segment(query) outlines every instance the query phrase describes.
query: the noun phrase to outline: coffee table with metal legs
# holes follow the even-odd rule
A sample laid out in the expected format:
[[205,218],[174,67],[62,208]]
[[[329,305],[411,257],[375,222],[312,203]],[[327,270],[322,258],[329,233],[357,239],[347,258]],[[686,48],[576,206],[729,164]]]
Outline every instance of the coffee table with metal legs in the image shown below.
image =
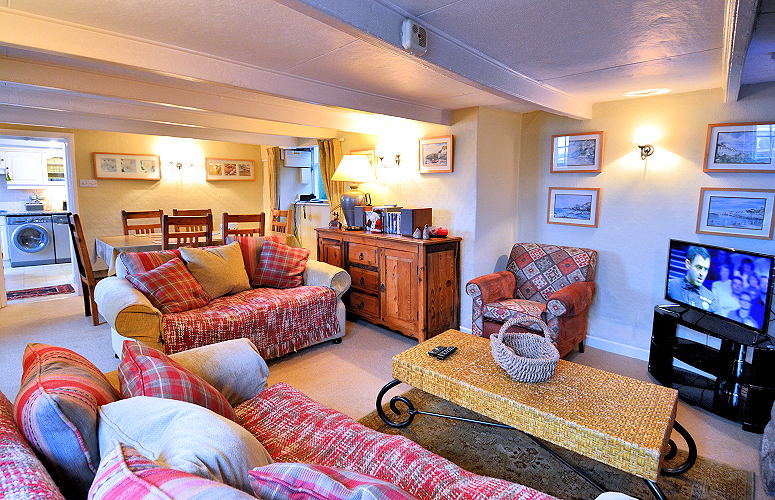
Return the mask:
[[[656,482],[659,475],[675,475],[683,473],[693,465],[697,455],[695,443],[687,431],[675,421],[678,393],[673,389],[561,360],[553,376],[549,380],[539,383],[522,383],[514,381],[493,359],[489,340],[454,330],[449,330],[395,356],[392,361],[393,380],[384,387],[377,397],[377,409],[384,422],[395,427],[407,427],[417,414],[459,419],[455,417],[424,412],[416,409],[410,401],[402,397],[393,397],[389,405],[396,416],[400,416],[399,400],[406,406],[407,417],[400,421],[392,420],[382,409],[382,400],[389,389],[402,382],[493,419],[500,423],[478,422],[522,431],[602,492],[606,490],[580,470],[561,458],[542,442],[552,443],[644,479],[655,496],[661,500],[666,498]],[[689,450],[687,460],[675,469],[663,469],[663,461],[676,455],[676,445],[669,437],[674,429],[684,438]],[[427,353],[438,345],[457,347],[457,351],[445,360],[438,360]]]

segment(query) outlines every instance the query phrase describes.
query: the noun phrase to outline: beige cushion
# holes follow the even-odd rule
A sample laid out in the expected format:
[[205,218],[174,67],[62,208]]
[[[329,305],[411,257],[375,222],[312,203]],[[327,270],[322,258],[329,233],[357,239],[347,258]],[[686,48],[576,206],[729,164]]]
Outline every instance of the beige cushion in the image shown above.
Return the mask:
[[196,280],[213,299],[223,295],[237,293],[251,288],[239,244],[235,242],[230,244],[213,248],[204,249],[180,247],[181,256],[189,270]]
[[255,437],[241,426],[203,407],[182,401],[143,396],[138,396],[117,401],[100,407],[98,435],[101,459],[112,450],[111,444],[113,440],[130,445],[140,453],[163,467],[178,470],[224,483],[251,494],[249,470],[273,462],[267,451]]

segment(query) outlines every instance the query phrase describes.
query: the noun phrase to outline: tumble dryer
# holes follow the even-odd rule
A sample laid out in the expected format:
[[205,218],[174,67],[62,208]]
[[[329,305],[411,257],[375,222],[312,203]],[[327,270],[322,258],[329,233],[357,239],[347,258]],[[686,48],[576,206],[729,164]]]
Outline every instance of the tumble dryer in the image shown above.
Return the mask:
[[11,267],[22,267],[55,263],[55,251],[53,227],[51,215],[8,215],[5,220],[10,236],[9,255]]

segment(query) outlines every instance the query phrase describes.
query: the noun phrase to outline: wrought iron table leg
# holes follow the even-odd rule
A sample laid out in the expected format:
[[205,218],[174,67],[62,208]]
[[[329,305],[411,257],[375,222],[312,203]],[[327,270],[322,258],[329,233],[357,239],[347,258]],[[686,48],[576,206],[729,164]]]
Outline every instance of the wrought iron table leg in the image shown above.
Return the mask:
[[[697,458],[697,449],[696,444],[692,437],[687,430],[676,421],[675,421],[672,428],[682,436],[688,447],[688,455],[683,464],[673,468],[662,468],[662,474],[670,477],[679,475],[689,470],[694,464]],[[667,454],[666,458],[672,458],[675,454],[677,449],[675,444],[671,438],[669,441],[671,451]]]
[[644,480],[651,491],[658,500],[667,500],[663,492],[659,486],[655,482],[650,480],[644,479]]

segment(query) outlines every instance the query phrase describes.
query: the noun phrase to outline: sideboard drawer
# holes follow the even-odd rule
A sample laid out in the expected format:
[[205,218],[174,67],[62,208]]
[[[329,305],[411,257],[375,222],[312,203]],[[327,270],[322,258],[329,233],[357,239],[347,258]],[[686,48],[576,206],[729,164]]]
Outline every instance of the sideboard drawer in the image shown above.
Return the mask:
[[379,275],[377,271],[368,270],[350,266],[349,271],[352,281],[352,286],[365,291],[378,292],[379,290]]
[[349,295],[349,308],[359,314],[363,314],[375,317],[379,317],[379,298],[377,297],[352,291]]
[[348,246],[348,261],[351,263],[374,267],[378,266],[378,259],[377,255],[378,247],[369,245],[365,245],[354,243],[350,243]]

